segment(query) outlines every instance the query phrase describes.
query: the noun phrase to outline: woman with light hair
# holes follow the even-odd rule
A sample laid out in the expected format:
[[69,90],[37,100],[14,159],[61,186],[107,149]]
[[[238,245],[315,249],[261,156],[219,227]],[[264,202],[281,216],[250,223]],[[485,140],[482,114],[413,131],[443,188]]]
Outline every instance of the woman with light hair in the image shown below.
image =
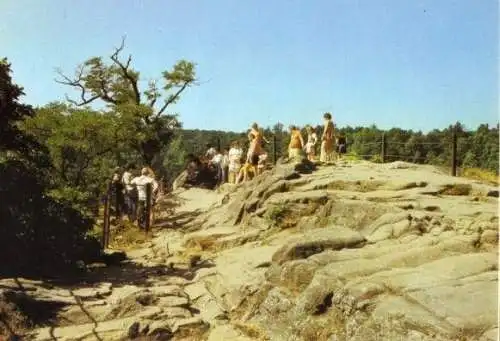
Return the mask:
[[228,182],[233,184],[236,183],[237,176],[239,173],[241,166],[242,151],[241,149],[238,141],[234,141],[232,144],[228,154],[229,161],[228,172],[229,170]]
[[151,178],[156,185],[152,187],[151,199],[150,220],[150,224],[153,225],[155,218],[155,207],[158,199],[159,191],[159,185],[156,179],[156,176],[153,170],[149,167],[144,167],[147,171],[147,176]]
[[320,160],[321,162],[326,163],[334,162],[336,158],[335,151],[335,136],[334,125],[332,121],[332,117],[330,113],[325,113],[323,117],[324,117],[324,127],[322,137]]
[[290,140],[288,152],[289,152],[289,159],[296,161],[300,161],[300,157],[301,158],[304,145],[304,142],[299,128],[293,125],[291,126],[290,127]]
[[257,167],[257,163],[253,165],[252,160],[258,160],[258,156],[264,152],[262,145],[263,141],[267,141],[263,136],[263,134],[257,123],[253,123],[250,131],[248,135],[250,142],[249,149],[247,155],[247,162],[252,163],[253,166]]
[[308,160],[313,161],[315,160],[316,152],[316,146],[318,138],[316,133],[312,127],[313,126],[307,125],[306,128],[308,135],[307,143],[306,144],[305,149],[307,156]]

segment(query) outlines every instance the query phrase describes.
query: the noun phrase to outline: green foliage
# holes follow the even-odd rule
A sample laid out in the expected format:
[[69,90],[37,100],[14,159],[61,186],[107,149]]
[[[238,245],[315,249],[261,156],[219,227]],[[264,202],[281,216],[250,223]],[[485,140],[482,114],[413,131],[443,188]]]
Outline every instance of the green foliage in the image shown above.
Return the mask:
[[59,198],[65,198],[71,201],[78,208],[88,207],[93,199],[104,190],[105,182],[109,177],[113,168],[121,158],[121,150],[126,152],[124,138],[120,136],[116,122],[116,117],[93,111],[87,108],[80,109],[57,103],[53,103],[36,110],[37,114],[33,117],[26,120],[23,125],[24,130],[36,136],[39,142],[47,146],[53,163],[53,170],[51,174],[52,193]]
[[376,163],[381,163],[383,162],[382,158],[380,154],[376,154],[372,156],[371,155],[370,161]]
[[32,108],[19,102],[19,97],[23,95],[23,89],[13,84],[10,75],[10,65],[4,59],[0,65],[0,83],[2,90],[0,94],[0,117],[2,121],[0,139],[0,153],[2,157],[0,163],[0,231],[0,259],[9,260],[2,263],[2,271],[23,273],[44,269],[50,272],[57,271],[80,260],[88,260],[99,256],[99,248],[96,241],[86,236],[87,231],[92,227],[92,221],[73,208],[71,204],[48,195],[49,184],[47,180],[52,173],[53,169],[46,159],[47,149],[31,135],[19,128],[26,119],[34,115]]
[[171,184],[177,175],[183,171],[186,164],[186,160],[187,154],[185,145],[181,135],[179,134],[170,144],[166,150],[163,156],[163,164],[164,174],[166,178],[168,183]]
[[[162,71],[163,85],[160,89],[155,81],[149,81],[146,89],[142,93],[139,87],[140,73],[131,67],[132,56],[128,57],[125,61],[120,59],[120,54],[124,48],[124,40],[121,45],[110,57],[111,62],[107,63],[100,57],[92,57],[78,67],[74,78],[70,78],[59,72],[62,78],[59,82],[81,91],[80,101],[68,100],[73,104],[79,106],[87,105],[101,99],[107,106],[109,112],[116,118],[117,136],[127,142],[127,146],[131,148],[140,155],[145,164],[151,165],[154,161],[175,136],[174,131],[181,127],[177,114],[167,113],[170,106],[178,102],[182,93],[196,83],[195,64],[185,60],[178,61],[170,70]],[[164,103],[159,103],[164,96]]]
[[280,224],[286,216],[289,210],[285,204],[280,204],[274,206],[267,211],[265,215],[266,220],[267,220],[272,224],[275,226],[281,225]]

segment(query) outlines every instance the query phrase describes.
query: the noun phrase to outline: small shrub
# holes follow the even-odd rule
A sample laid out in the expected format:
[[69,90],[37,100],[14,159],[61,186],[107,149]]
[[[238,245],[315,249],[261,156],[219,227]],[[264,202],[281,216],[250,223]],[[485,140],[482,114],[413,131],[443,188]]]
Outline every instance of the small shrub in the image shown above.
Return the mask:
[[377,154],[376,154],[374,155],[370,158],[370,160],[371,162],[376,163],[383,163],[383,161],[381,155]]
[[472,186],[469,184],[448,184],[443,187],[439,192],[439,194],[445,195],[458,196],[466,196],[470,194],[472,190]]
[[265,217],[270,222],[275,225],[279,225],[282,222],[286,215],[288,211],[288,209],[285,204],[281,204],[274,206],[266,212]]
[[497,185],[500,184],[500,178],[495,172],[478,168],[466,168],[462,170],[461,175],[464,177],[476,180],[483,181]]

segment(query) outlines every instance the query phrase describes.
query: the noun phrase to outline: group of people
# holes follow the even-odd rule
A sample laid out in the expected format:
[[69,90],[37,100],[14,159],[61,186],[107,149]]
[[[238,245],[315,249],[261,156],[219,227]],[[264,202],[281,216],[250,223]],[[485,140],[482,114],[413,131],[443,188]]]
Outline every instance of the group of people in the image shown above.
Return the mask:
[[[187,169],[187,184],[195,185],[208,188],[214,188],[226,182],[236,184],[249,180],[258,175],[267,167],[268,155],[265,150],[264,145],[269,143],[257,123],[253,123],[248,133],[248,148],[245,155],[240,141],[233,141],[229,149],[225,148],[220,151],[210,144],[206,145],[206,153],[200,158],[190,154]],[[319,140],[314,128],[310,125],[306,126],[307,142],[303,139],[300,128],[296,126],[290,126],[290,142],[288,148],[289,159],[300,161],[304,155],[311,161],[316,161],[316,151],[319,144],[320,150],[319,161],[323,163],[335,162],[339,156],[346,152],[346,140],[343,135],[337,136],[331,114],[325,112],[323,132]]]
[[151,209],[149,218],[151,222],[154,220],[153,208],[157,200],[159,192],[159,185],[151,168],[145,167],[141,169],[140,174],[136,174],[136,164],[130,163],[125,168],[123,174],[119,167],[115,169],[112,179],[112,199],[114,197],[116,213],[120,218],[127,216],[129,221],[134,223],[137,221],[139,228],[144,229],[146,225],[147,214],[147,191],[148,185],[151,186],[150,201],[150,205]]
[[209,145],[204,157],[208,161],[208,165],[214,168],[218,180],[217,185],[225,183],[230,183],[237,184],[241,182],[246,181],[260,174],[265,169],[268,154],[264,150],[261,145],[260,139],[266,140],[260,132],[258,126],[254,124],[248,136],[250,142],[247,154],[245,157],[240,141],[233,141],[229,149],[224,149],[220,151]]
[[[323,117],[324,121],[323,134],[322,132],[320,147],[320,155],[319,162],[326,163],[335,162],[341,155],[346,153],[346,138],[342,135],[337,136],[335,132],[335,127],[330,113],[325,113]],[[316,151],[318,143],[318,137],[312,126],[306,125],[307,141],[305,144],[299,127],[291,125],[290,128],[290,136],[291,136],[288,150],[290,159],[297,159],[301,158],[304,152],[310,161],[316,161]]]
[[[264,148],[264,143],[269,143],[258,124],[253,123],[248,133],[248,149],[245,155],[240,141],[233,141],[228,149],[218,150],[211,145],[206,145],[207,149],[204,155],[200,158],[193,155],[188,156],[186,184],[210,188],[215,188],[227,182],[237,184],[249,180],[262,173],[267,166],[268,155]],[[159,185],[151,168],[147,167],[141,169],[140,174],[136,174],[136,165],[130,162],[122,173],[120,168],[116,168],[112,178],[112,190],[117,215],[121,218],[126,215],[131,222],[137,222],[140,228],[144,228],[147,220],[147,187],[151,185],[150,206],[150,221],[154,221],[154,208],[159,192]],[[288,153],[289,159],[299,161],[305,156],[312,162],[316,162],[316,151],[319,144],[320,150],[319,161],[323,163],[335,162],[340,156],[346,152],[346,138],[342,135],[337,136],[331,114],[326,112],[323,116],[324,124],[322,135],[319,139],[314,128],[308,124],[305,128],[307,135],[307,142],[304,141],[300,128],[296,126],[290,126],[290,141],[288,147]]]

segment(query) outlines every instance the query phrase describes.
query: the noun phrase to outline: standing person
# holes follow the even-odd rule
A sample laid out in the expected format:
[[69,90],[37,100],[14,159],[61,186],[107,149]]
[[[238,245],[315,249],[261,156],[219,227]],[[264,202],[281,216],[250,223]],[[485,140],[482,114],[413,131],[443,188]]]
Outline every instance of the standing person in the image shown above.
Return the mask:
[[315,161],[316,148],[317,140],[318,140],[317,135],[312,126],[308,125],[306,128],[308,135],[308,137],[305,150],[309,161]]
[[217,186],[221,185],[222,184],[223,176],[222,165],[223,159],[223,155],[218,151],[217,150],[214,156],[210,161],[210,164],[214,167],[216,171],[217,181]]
[[124,188],[123,184],[121,180],[121,171],[120,167],[115,167],[111,182],[111,193],[112,201],[114,204],[116,217],[121,219],[123,210],[124,202]]
[[262,146],[264,141],[268,142],[263,136],[262,130],[259,127],[257,123],[253,123],[250,131],[248,135],[250,142],[249,149],[247,155],[247,162],[251,163],[253,166],[257,167],[258,163],[258,156],[262,154],[264,151]]
[[[154,179],[149,176],[148,168],[142,168],[141,172],[141,176],[132,179],[131,184],[136,186],[138,194],[138,220],[139,228],[144,229],[147,217],[146,206],[147,195],[146,192],[146,186],[151,183],[152,188],[152,192],[156,191],[158,187],[158,183]],[[151,195],[152,200],[153,195]],[[152,203],[150,201],[150,206]]]
[[242,155],[243,153],[241,149],[238,141],[232,142],[232,146],[228,153],[229,163],[228,171],[229,173],[228,178],[228,182],[231,183],[235,183],[236,181],[237,176],[241,167],[241,161]]
[[156,205],[158,200],[160,187],[156,179],[156,176],[154,172],[150,167],[146,167],[148,172],[148,176],[152,179],[157,183],[156,189],[152,188],[151,199],[150,219],[151,225],[154,223],[155,219],[155,209],[154,209]]
[[136,218],[137,208],[137,188],[131,184],[133,177],[132,171],[135,170],[136,166],[133,162],[126,165],[125,171],[122,177],[122,182],[124,186],[125,192],[124,190],[126,214],[127,214],[130,222],[135,222]]
[[346,152],[346,138],[344,134],[340,134],[340,135],[337,142],[338,146],[338,153],[340,159]]
[[334,125],[332,121],[332,117],[330,113],[325,113],[323,117],[324,117],[324,127],[322,137],[321,150],[320,157],[320,161],[324,163],[328,163],[334,161],[335,161],[335,146],[334,129]]
[[224,148],[222,156],[221,164],[222,176],[222,183],[226,183],[228,180],[228,175],[229,161],[229,157],[227,148]]
[[289,151],[288,149],[289,155],[289,159],[290,159],[297,161],[301,161],[298,159],[300,159],[304,145],[304,142],[300,131],[298,127],[292,125],[291,127],[290,125],[290,136]]

